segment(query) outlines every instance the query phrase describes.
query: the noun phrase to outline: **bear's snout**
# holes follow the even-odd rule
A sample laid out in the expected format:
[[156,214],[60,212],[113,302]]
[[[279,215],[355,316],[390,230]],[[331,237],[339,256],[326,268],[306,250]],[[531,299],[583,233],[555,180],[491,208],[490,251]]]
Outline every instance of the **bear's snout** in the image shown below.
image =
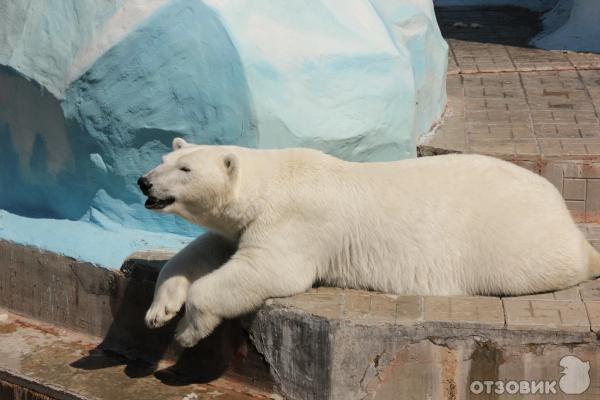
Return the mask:
[[143,176],[138,179],[137,183],[139,186],[143,194],[147,196],[149,195],[149,191],[152,186],[152,185],[148,179],[148,178],[145,177]]

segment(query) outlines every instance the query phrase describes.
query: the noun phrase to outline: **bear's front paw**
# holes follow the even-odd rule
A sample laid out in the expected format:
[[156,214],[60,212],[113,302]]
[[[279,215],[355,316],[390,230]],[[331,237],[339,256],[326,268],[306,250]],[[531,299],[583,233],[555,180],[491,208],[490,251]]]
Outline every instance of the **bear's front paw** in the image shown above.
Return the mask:
[[192,347],[198,343],[202,339],[211,334],[221,321],[221,318],[215,315],[206,313],[202,313],[198,315],[189,317],[186,311],[186,316],[180,321],[176,330],[175,338],[180,345],[184,347]]
[[148,310],[146,314],[146,325],[150,328],[159,328],[171,320],[179,311],[185,301],[186,292],[183,290],[178,291],[170,291],[170,293],[166,293],[157,297]]
[[145,317],[145,321],[146,325],[150,328],[158,328],[163,326],[175,316],[181,307],[177,308],[173,307],[169,307],[159,303],[153,303],[147,312]]

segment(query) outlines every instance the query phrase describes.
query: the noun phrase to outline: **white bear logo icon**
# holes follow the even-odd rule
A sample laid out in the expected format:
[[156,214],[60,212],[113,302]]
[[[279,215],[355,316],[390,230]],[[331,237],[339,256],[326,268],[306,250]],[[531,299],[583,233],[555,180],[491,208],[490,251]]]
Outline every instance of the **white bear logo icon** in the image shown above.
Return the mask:
[[582,394],[590,387],[590,379],[589,374],[590,366],[589,362],[585,362],[574,356],[569,355],[564,357],[560,361],[560,366],[564,368],[561,372],[562,376],[559,382],[559,386],[562,392],[566,394]]

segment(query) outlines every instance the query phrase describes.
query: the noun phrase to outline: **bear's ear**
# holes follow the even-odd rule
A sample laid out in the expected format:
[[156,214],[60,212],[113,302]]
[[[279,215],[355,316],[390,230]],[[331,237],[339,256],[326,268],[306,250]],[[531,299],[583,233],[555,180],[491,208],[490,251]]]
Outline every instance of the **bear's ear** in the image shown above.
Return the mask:
[[230,178],[234,178],[237,177],[238,172],[239,168],[239,164],[238,157],[234,154],[229,154],[223,157],[223,164],[227,173]]
[[175,151],[180,149],[183,147],[187,146],[189,144],[182,138],[178,138],[180,137],[173,139],[172,146],[173,150]]

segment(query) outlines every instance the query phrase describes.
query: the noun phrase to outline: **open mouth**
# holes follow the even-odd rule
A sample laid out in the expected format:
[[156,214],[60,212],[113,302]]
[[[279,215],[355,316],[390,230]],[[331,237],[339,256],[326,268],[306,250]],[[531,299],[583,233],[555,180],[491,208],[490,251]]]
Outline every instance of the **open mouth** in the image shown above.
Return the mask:
[[176,199],[173,197],[168,197],[164,199],[159,199],[155,197],[151,196],[149,196],[145,203],[145,208],[157,210],[162,209],[173,203]]

